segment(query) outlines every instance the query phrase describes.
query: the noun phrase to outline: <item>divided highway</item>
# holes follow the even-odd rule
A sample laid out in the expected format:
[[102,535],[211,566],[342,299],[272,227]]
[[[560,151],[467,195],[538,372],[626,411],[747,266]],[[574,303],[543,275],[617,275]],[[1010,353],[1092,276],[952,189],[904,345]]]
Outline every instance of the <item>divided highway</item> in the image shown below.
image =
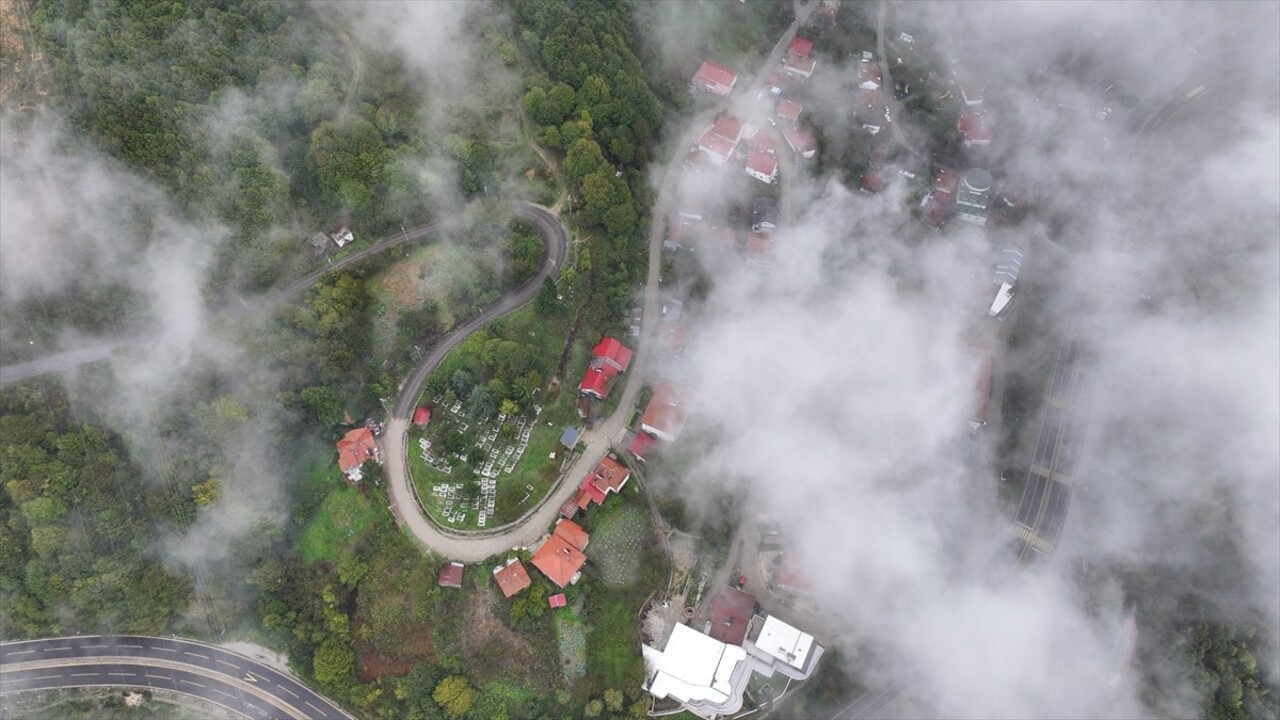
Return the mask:
[[[294,677],[241,654],[195,641],[137,636],[78,636],[0,643],[0,696],[14,692],[84,687],[115,687],[160,690],[184,694],[212,703],[249,718],[290,718],[322,720],[353,720],[350,715]],[[6,716],[14,710],[15,697],[4,697],[0,699],[0,715]]]

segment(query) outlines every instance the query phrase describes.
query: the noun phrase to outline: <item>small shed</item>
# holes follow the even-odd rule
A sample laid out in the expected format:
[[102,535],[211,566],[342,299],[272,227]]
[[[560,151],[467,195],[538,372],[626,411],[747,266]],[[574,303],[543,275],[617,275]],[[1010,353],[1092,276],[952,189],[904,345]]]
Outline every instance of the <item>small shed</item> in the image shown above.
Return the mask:
[[582,432],[578,428],[572,427],[566,427],[563,432],[559,440],[560,444],[567,448],[571,449],[575,447]]
[[438,578],[438,583],[440,587],[453,588],[461,588],[463,575],[464,565],[456,561],[452,561],[445,564],[440,571]]
[[431,414],[427,407],[418,407],[416,410],[412,421],[415,426],[427,426],[429,423]]
[[567,599],[565,593],[559,593],[549,597],[548,601],[550,608],[559,608],[567,606]]

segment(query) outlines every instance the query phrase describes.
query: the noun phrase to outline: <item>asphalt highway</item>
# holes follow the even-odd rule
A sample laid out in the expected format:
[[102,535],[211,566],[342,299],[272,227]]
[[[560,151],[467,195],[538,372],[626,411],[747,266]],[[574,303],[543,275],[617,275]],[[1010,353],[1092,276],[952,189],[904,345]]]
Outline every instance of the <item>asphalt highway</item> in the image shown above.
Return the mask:
[[[0,643],[0,695],[24,691],[101,686],[161,690],[186,694],[221,706],[249,718],[302,718],[318,720],[351,720],[351,716],[293,676],[244,656],[218,647],[184,639],[137,636],[78,636]],[[0,707],[8,708],[11,700],[0,700]]]

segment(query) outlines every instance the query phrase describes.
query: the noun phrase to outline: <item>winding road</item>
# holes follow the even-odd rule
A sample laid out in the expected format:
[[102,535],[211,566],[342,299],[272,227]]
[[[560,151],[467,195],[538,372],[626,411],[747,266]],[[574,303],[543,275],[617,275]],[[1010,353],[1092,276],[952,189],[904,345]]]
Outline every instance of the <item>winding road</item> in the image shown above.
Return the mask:
[[10,693],[81,687],[122,687],[176,692],[213,703],[248,718],[308,718],[316,720],[352,720],[352,716],[293,676],[241,654],[212,645],[184,639],[137,636],[78,636],[0,643],[0,717],[20,712],[21,698]]

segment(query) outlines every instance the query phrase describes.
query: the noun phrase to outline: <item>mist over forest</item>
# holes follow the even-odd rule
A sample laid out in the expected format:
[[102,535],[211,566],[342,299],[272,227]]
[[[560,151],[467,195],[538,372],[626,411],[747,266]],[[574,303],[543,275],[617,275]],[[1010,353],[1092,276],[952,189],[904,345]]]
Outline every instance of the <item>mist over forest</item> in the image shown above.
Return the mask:
[[[741,526],[765,516],[812,590],[796,614],[829,650],[828,667],[776,713],[829,718],[858,688],[905,687],[914,713],[935,717],[1277,717],[1280,656],[1280,3],[844,3],[829,28],[810,23],[818,67],[799,93],[817,157],[783,161],[781,182],[764,187],[735,169],[687,170],[685,147],[712,105],[687,91],[692,72],[707,58],[735,67],[744,86],[803,3],[498,0],[422,2],[197,2],[170,4],[21,0],[4,8],[5,67],[0,104],[0,362],[9,367],[82,351],[98,361],[0,387],[0,635],[4,641],[94,632],[239,639],[286,653],[293,670],[363,717],[642,717],[649,707],[636,613],[671,575],[659,536],[646,524],[626,583],[589,574],[570,593],[577,625],[551,620],[544,580],[522,599],[499,598],[483,562],[455,594],[436,586],[440,563],[395,522],[380,467],[352,486],[334,464],[334,441],[369,418],[386,419],[408,376],[435,342],[535,274],[543,259],[534,229],[512,217],[513,201],[553,207],[573,235],[567,265],[520,317],[498,319],[462,346],[427,383],[424,398],[455,398],[470,422],[572,404],[573,385],[600,337],[626,335],[643,296],[651,230],[669,233],[677,209],[705,207],[743,225],[757,196],[782,201],[773,266],[762,271],[711,245],[661,256],[662,305],[681,301],[688,344],[648,370],[683,387],[689,416],[684,436],[644,461],[644,508],[723,558]],[[1093,352],[1069,510],[1053,550],[1021,563],[1010,528],[1033,462],[1059,351],[1075,340]],[[936,167],[989,169],[1007,206],[1002,222],[931,226],[927,198]],[[859,99],[866,51],[910,81],[890,130],[870,136]],[[1006,247],[1026,253],[1012,317],[988,318],[993,254]],[[969,148],[956,131],[961,82],[980,83],[997,140]],[[971,430],[975,377],[994,354],[998,404],[987,427]],[[727,110],[751,125],[770,127],[773,109],[752,91],[733,96]],[[890,147],[885,189],[865,192],[879,146]],[[362,248],[398,237],[395,247],[309,280]],[[558,657],[581,633],[581,674]],[[676,174],[671,212],[659,218],[653,207]],[[1137,625],[1136,647],[1124,657],[1126,617]],[[550,486],[554,462],[534,468]]]

